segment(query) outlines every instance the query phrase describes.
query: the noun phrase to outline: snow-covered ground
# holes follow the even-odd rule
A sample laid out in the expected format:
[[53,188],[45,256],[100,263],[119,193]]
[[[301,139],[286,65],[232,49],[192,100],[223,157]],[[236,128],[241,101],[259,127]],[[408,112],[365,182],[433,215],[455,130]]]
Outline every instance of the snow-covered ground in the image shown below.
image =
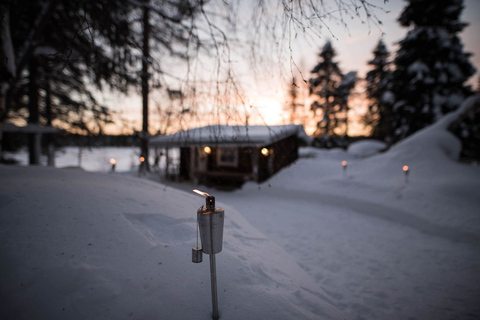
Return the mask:
[[[459,141],[444,129],[456,115],[452,114],[380,154],[364,157],[382,146],[371,142],[357,145],[349,151],[302,149],[303,157],[262,185],[250,183],[236,192],[223,192],[197,186],[171,184],[166,186],[142,179],[118,174],[88,173],[77,170],[23,167],[0,167],[0,311],[0,319],[131,319],[169,318],[176,319],[208,319],[211,311],[208,262],[196,265],[191,262],[191,247],[195,245],[195,212],[204,200],[189,191],[195,186],[216,196],[218,205],[225,208],[226,218],[223,252],[217,255],[220,312],[223,319],[330,319],[420,319],[479,319],[480,313],[480,168],[459,163],[455,160],[460,149]],[[401,168],[409,165],[408,180]],[[341,163],[348,161],[346,175]]]
[[[237,210],[254,226],[288,252],[321,287],[325,289],[336,305],[352,319],[480,319],[480,204],[480,167],[462,164],[455,161],[460,149],[460,142],[444,129],[456,115],[451,115],[393,147],[389,151],[367,158],[362,158],[379,144],[368,142],[359,144],[347,152],[336,150],[303,149],[301,159],[260,186],[252,183],[233,193],[204,189]],[[409,166],[408,180],[403,170],[404,164]],[[348,161],[347,170],[344,176],[342,161]],[[174,185],[188,189],[194,186]]]
[[[193,264],[191,260],[191,248],[196,245],[196,211],[205,201],[201,197],[138,178],[113,174],[88,173],[78,169],[57,169],[41,167],[0,167],[0,275],[0,319],[209,319],[211,314],[210,276],[208,256],[202,264]],[[289,255],[250,225],[234,209],[227,209],[223,252],[216,255],[220,312],[222,319],[344,319],[343,314],[335,308],[326,294]]]

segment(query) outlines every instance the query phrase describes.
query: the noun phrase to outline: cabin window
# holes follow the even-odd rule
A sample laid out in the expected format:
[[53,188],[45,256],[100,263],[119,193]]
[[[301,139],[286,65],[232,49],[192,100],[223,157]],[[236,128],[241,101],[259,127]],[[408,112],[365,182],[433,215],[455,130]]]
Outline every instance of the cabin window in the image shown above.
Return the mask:
[[220,166],[224,166],[237,167],[238,165],[238,149],[233,147],[229,147],[225,148],[218,148],[217,157],[217,164]]

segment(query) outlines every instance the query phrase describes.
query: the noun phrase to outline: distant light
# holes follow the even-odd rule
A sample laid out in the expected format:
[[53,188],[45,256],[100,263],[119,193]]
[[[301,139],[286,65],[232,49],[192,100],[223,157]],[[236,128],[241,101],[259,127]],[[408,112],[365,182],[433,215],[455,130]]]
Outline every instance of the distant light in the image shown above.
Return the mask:
[[210,147],[209,146],[205,146],[207,147],[204,147],[204,152],[207,154],[211,154],[211,150],[212,151]]
[[409,170],[409,167],[406,165],[403,166],[403,171],[406,172],[410,171]]
[[269,150],[266,148],[262,148],[261,151],[262,155],[267,156],[269,155]]
[[140,156],[140,162],[142,162],[142,164],[145,160],[146,159],[142,156],[141,158]]
[[342,161],[342,166],[345,167],[347,166],[347,161]]
[[110,158],[109,162],[113,165],[117,164],[116,163],[116,160],[114,158]]

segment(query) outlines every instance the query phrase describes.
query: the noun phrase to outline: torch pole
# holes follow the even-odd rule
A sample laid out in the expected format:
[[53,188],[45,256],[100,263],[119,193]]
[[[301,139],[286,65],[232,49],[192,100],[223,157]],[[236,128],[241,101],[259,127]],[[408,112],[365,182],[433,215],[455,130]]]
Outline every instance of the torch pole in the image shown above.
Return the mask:
[[210,262],[211,280],[211,284],[212,302],[213,316],[213,320],[217,320],[219,319],[218,306],[217,291],[216,274],[216,267],[215,254],[211,253],[213,254],[210,254]]

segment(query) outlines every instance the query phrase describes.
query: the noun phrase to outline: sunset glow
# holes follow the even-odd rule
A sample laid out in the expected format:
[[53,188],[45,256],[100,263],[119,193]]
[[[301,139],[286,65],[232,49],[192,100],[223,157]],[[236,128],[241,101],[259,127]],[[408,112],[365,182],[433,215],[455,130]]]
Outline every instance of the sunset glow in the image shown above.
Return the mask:
[[268,125],[277,125],[282,123],[283,119],[284,111],[280,102],[275,99],[271,98],[260,98],[252,104],[253,106],[258,112],[263,119],[262,120]]

